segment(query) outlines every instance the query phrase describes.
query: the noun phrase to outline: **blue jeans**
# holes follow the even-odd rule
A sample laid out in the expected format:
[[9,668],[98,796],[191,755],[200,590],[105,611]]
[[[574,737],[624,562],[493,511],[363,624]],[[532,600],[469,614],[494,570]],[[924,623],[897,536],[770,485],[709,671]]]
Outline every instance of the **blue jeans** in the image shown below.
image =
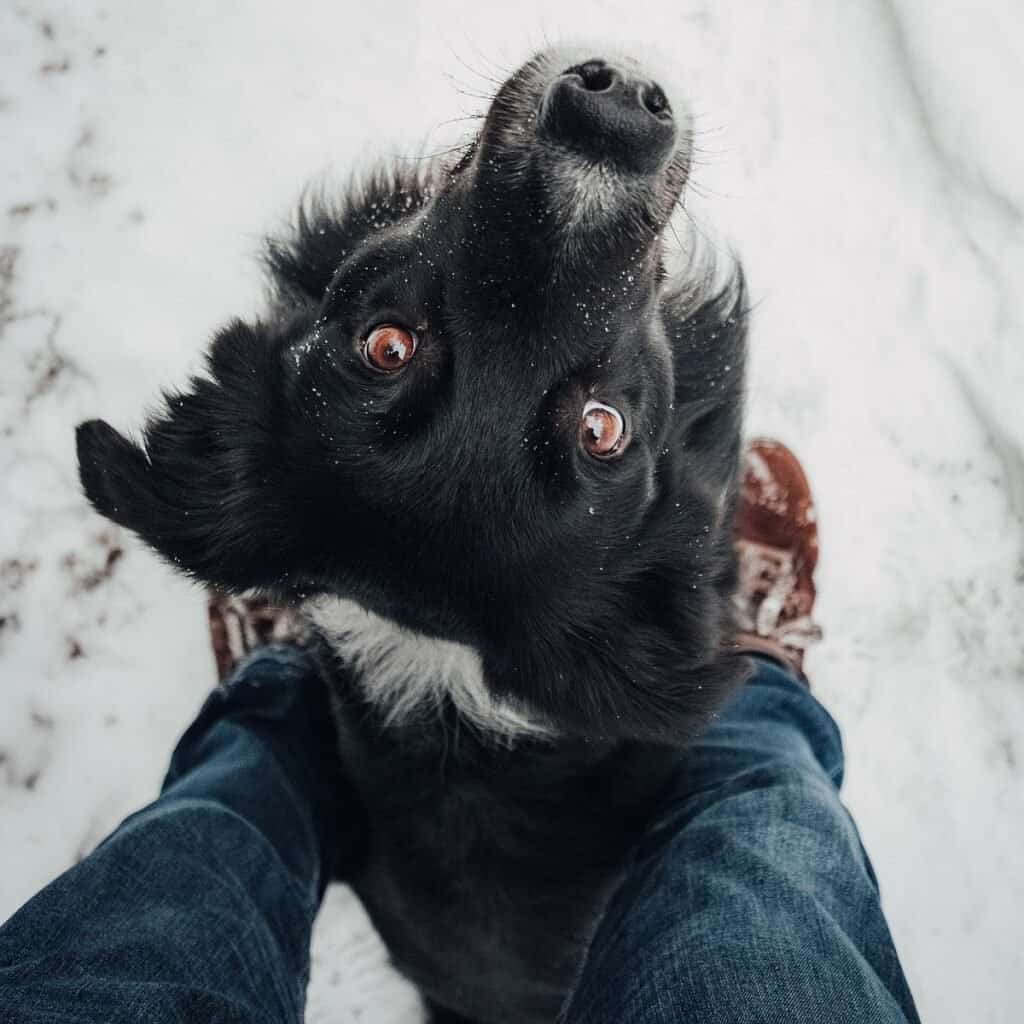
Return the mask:
[[[177,746],[160,799],[128,819],[91,854],[33,897],[0,930],[0,1022],[301,1022],[309,973],[309,939],[328,874],[344,868],[327,857],[358,855],[358,816],[337,813],[345,782],[324,772],[333,748],[322,685],[303,654],[276,647],[250,657],[227,686],[215,692]],[[562,1015],[567,1024],[867,1022],[911,1022],[919,1020],[879,904],[877,884],[853,823],[837,797],[843,764],[840,737],[830,717],[807,690],[774,664],[759,658],[755,675],[692,749],[685,781],[649,829],[625,883],[606,912]]]

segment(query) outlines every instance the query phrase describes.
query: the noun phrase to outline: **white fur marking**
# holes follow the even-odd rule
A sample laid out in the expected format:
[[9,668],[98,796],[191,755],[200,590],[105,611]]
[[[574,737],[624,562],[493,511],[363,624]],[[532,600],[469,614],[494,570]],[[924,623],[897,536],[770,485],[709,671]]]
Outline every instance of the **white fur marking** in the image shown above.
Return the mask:
[[568,233],[575,231],[582,225],[592,230],[599,227],[619,210],[622,204],[629,197],[629,188],[616,173],[602,163],[595,163],[566,152],[552,170],[552,177],[556,183],[552,193],[562,198],[562,229]]
[[354,601],[320,596],[303,607],[306,614],[327,639],[338,658],[356,671],[364,694],[383,710],[385,725],[399,725],[421,713],[438,710],[446,696],[452,700],[462,717],[477,730],[508,742],[518,736],[550,737],[555,731],[532,712],[506,699],[496,699],[485,685],[480,654],[464,644],[429,637],[369,611]]

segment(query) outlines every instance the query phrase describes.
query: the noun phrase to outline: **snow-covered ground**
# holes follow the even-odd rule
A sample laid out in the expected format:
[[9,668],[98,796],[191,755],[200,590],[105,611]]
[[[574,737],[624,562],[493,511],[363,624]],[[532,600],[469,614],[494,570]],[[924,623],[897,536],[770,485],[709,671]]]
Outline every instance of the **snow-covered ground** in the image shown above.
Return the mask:
[[[925,1020],[950,1024],[1024,1021],[1024,457],[1024,147],[1019,130],[1024,81],[1024,10],[1016,0],[872,0],[761,4],[518,0],[513,4],[428,2],[182,4],[168,0],[3,0],[0,18],[0,919],[155,793],[170,749],[214,680],[201,594],[88,510],[77,488],[71,428],[97,414],[128,430],[162,387],[183,381],[216,324],[258,308],[262,287],[253,258],[261,234],[281,224],[308,179],[347,172],[375,154],[410,155],[457,140],[470,122],[441,123],[479,109],[491,82],[547,41],[607,38],[654,59],[696,108],[700,132],[693,209],[700,228],[743,254],[756,300],[749,428],[785,438],[803,456],[820,499],[824,552],[819,588],[826,641],[809,663],[816,688],[844,727],[849,757],[847,795],[880,875],[885,905]],[[350,896],[332,892],[317,929],[309,1018],[314,1021],[415,1021],[415,996],[387,973],[382,952]]]

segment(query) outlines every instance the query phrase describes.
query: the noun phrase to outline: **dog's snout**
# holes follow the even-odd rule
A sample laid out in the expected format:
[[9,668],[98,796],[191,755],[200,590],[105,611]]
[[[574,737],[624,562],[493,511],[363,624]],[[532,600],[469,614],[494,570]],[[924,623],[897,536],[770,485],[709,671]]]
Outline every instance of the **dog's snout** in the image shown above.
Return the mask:
[[545,92],[541,112],[541,129],[552,139],[595,159],[610,159],[621,166],[638,173],[654,173],[660,168],[672,150],[676,140],[676,124],[668,101],[659,84],[603,60],[595,59],[570,67],[555,79]]

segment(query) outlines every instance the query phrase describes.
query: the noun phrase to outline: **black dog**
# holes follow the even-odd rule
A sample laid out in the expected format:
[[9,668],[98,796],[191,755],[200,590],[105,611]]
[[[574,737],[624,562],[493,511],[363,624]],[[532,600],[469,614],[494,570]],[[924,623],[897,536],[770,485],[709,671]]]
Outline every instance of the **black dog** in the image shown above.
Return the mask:
[[304,606],[317,630],[320,658],[335,703],[341,760],[363,805],[351,813],[362,851],[346,871],[401,970],[419,985],[439,1020],[554,1021],[605,905],[692,736],[747,668],[729,651],[733,512],[738,468],[745,342],[741,278],[717,289],[706,271],[667,277],[660,240],[687,181],[691,152],[689,123],[635,66],[546,51],[502,85],[472,146],[453,167],[382,172],[338,205],[306,203],[293,237],[267,250],[275,297],[262,321],[227,325],[212,342],[208,371],[147,424],[142,449],[99,420],[78,428],[80,472],[92,505],[199,580]]

